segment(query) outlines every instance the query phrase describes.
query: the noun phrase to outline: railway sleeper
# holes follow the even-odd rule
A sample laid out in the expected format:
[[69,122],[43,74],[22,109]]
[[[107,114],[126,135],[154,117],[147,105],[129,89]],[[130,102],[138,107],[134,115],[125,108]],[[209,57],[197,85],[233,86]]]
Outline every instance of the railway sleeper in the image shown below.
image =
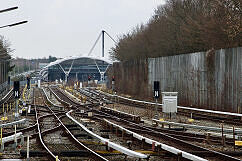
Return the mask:
[[109,134],[101,134],[100,136],[104,138],[105,138],[109,139],[109,137],[110,139]]
[[111,132],[110,129],[101,129],[98,131],[103,132]]
[[68,129],[74,127],[78,127],[78,125],[74,124],[65,124],[65,125]]
[[138,147],[140,147],[142,149],[146,149],[158,152],[161,151],[161,147],[160,146],[156,146],[156,148],[153,144],[151,148],[150,144],[146,143],[145,140],[139,140],[133,137],[133,135],[125,133],[117,128],[111,128],[111,130],[110,131],[115,134],[116,134],[117,137],[122,137],[123,140],[126,140],[127,146],[130,148],[128,149],[133,149],[133,146]]
[[91,139],[93,139],[93,137],[89,135],[85,134],[80,134],[82,133],[78,134],[74,134],[74,135],[76,138],[80,138]]
[[[57,156],[66,157],[88,157],[92,155],[87,151],[83,150],[78,150],[80,151],[62,151],[58,152],[54,151],[53,154]],[[29,154],[30,157],[47,157],[45,156],[49,154],[48,153],[44,151],[30,151]],[[26,157],[27,156],[27,152],[26,150],[22,150],[21,149],[20,154],[22,157]]]
[[79,131],[81,129],[78,127],[73,127],[71,128],[67,128],[71,131]]

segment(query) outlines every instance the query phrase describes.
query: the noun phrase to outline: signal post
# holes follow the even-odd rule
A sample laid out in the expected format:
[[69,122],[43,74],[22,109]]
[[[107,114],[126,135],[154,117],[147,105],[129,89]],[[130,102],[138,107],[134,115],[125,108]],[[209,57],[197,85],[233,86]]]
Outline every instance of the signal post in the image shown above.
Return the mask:
[[154,81],[154,97],[156,101],[155,108],[155,114],[154,118],[157,119],[159,118],[158,109],[157,108],[157,104],[158,100],[157,100],[160,96],[160,92],[159,81]]
[[13,89],[15,101],[15,120],[18,120],[18,114],[19,116],[18,109],[18,103],[20,96],[20,91],[19,90],[20,86],[20,82],[18,81],[14,81],[14,89]]

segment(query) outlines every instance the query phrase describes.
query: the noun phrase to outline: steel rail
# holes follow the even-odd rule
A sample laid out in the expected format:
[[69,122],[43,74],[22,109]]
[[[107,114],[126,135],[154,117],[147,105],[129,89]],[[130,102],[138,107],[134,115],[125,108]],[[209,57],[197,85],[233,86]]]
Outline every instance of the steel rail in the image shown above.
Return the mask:
[[[50,107],[47,106],[49,110],[50,110],[61,125],[69,135],[70,136],[71,136],[73,140],[75,140],[76,143],[86,150],[91,154],[92,154],[94,158],[100,161],[108,161],[107,159],[97,153],[86,146],[79,141],[70,131],[59,118]],[[45,97],[49,102],[49,99],[46,94],[46,91],[42,88],[43,91],[45,95]],[[51,104],[51,101],[50,102]]]
[[[34,125],[21,129],[16,130],[17,133],[20,132],[24,133],[28,131],[34,131],[32,130],[36,129],[37,124],[34,124]],[[16,132],[8,132],[2,135],[7,136],[14,134]]]
[[17,121],[16,121],[3,124],[0,124],[0,128],[11,126],[24,123],[29,120],[25,119],[22,119]]
[[[228,155],[226,155],[222,153],[210,150],[193,144],[191,144],[185,141],[178,139],[174,137],[169,136],[169,133],[168,135],[166,134],[161,133],[149,128],[150,127],[146,127],[142,125],[142,126],[138,124],[136,124],[132,122],[125,120],[121,118],[119,118],[115,116],[113,116],[113,120],[115,118],[120,121],[122,121],[129,125],[129,126],[133,125],[132,126],[138,127],[145,130],[151,130],[149,131],[155,135],[159,135],[161,137],[166,138],[166,140],[169,140],[178,145],[178,144],[182,144],[183,146],[187,145],[186,146],[196,149],[200,149],[200,151],[209,152],[214,153],[218,158],[225,159],[227,161],[232,160],[230,161],[235,161],[239,160],[239,159],[232,157]],[[101,113],[105,115],[106,113],[102,112],[104,111],[100,111],[94,110],[98,113]]]
[[104,119],[104,121],[111,125],[114,125],[112,126],[117,127],[122,130],[127,132],[128,134],[132,134],[133,136],[134,137],[139,140],[145,140],[145,142],[152,145],[152,144],[156,144],[154,145],[156,146],[160,145],[163,150],[170,152],[177,155],[180,154],[185,158],[190,160],[197,161],[206,161],[208,160],[197,156],[184,151],[178,149],[162,143],[156,141],[145,137],[141,135],[131,131],[123,127],[112,122],[107,120],[108,119]]
[[[186,133],[186,128],[182,126],[180,126],[184,128],[179,129],[181,130],[168,127],[170,128],[153,128],[152,129],[177,138],[182,140],[199,142],[208,141],[212,143],[221,143],[222,145],[221,139],[223,139],[217,136],[209,136],[209,138],[208,139],[206,135],[190,133]],[[137,115],[122,115],[124,112],[109,108],[101,106],[101,111],[123,118],[128,119],[128,120],[136,123],[140,123],[140,119],[135,119],[140,117],[134,117]],[[228,138],[225,140],[226,144],[233,145],[234,140],[232,138],[230,139]],[[134,129],[137,131],[142,131],[148,133],[148,130],[142,130],[134,128],[128,128],[130,129]],[[103,118],[96,114],[95,116],[98,118]],[[104,109],[111,109],[109,110],[102,110]],[[236,138],[239,138],[237,137],[239,136],[235,135]],[[121,112],[120,113],[120,114],[117,113]],[[196,126],[195,124],[194,126]]]
[[[218,157],[219,158],[223,160],[230,161],[239,161],[239,159],[233,157],[216,151],[211,150],[195,145],[182,140],[176,138],[169,135],[170,134],[165,134],[161,132],[156,131],[150,128],[143,125],[141,125],[125,120],[121,118],[119,118],[115,116],[113,116],[112,119],[115,119],[119,121],[119,122],[121,121],[126,124],[130,126],[128,127],[134,127],[150,131],[150,135],[161,138],[163,138],[168,141],[169,141],[174,144],[178,145],[182,145],[184,147],[189,147],[191,149],[197,149],[199,151],[212,153]],[[100,111],[95,111],[98,112],[103,113],[105,114],[104,112]],[[110,115],[108,114],[106,113],[107,114],[105,115]]]
[[147,158],[148,156],[141,153],[136,152],[126,148],[122,146],[112,142],[107,139],[104,138],[96,134],[89,130],[83,125],[73,118],[70,114],[70,113],[74,111],[72,110],[67,113],[66,114],[67,117],[78,125],[90,135],[91,135],[99,140],[103,143],[107,145],[107,146],[119,151],[122,153],[126,154],[126,155],[138,158]]
[[[49,89],[54,95],[57,99],[59,101],[64,104],[71,106],[70,103],[67,102],[61,99],[56,93],[57,92],[54,92],[52,88],[49,88]],[[51,101],[50,101],[48,97],[46,97],[50,103],[54,103]],[[45,91],[45,90],[44,89],[44,91]],[[46,94],[46,96],[47,96],[47,95]]]
[[[189,107],[177,106],[178,112],[178,114],[187,116],[188,118],[192,113],[194,119],[198,119],[213,120],[211,121],[226,123],[231,124],[242,125],[241,121],[242,119],[242,114],[233,113],[227,112],[218,111],[202,109],[191,107]],[[141,108],[143,108],[146,106],[144,105],[153,106],[156,104],[153,102],[150,102],[137,100],[124,97],[118,95],[114,95],[101,91],[96,92],[94,89],[90,90],[92,88],[87,88],[89,89],[89,93],[100,94],[98,95],[102,94],[110,100],[113,100],[113,98],[118,99],[118,103],[126,105],[133,106]],[[159,106],[158,110],[161,111],[162,109],[162,105],[164,104],[160,104],[158,103],[157,105]],[[103,101],[108,102],[104,97],[103,100]]]
[[[219,111],[212,110],[202,109],[190,107],[178,106],[177,107],[178,109],[187,110],[197,111],[200,112],[211,113],[215,114],[224,115],[233,116],[242,117],[242,114],[236,113],[227,112]],[[98,91],[101,93],[108,96],[112,97],[116,97],[126,100],[134,102],[148,104],[153,105],[157,104],[153,102],[144,101],[133,99],[132,99],[125,97],[117,95],[113,95],[102,91]],[[163,106],[163,104],[158,103],[157,105],[159,106]]]
[[[114,118],[118,119],[119,121],[125,121],[126,123],[128,123],[128,124],[131,123],[132,123],[126,120],[123,119],[122,118],[119,118],[115,116],[113,116],[102,111],[99,111],[94,109],[92,110],[95,111],[95,113],[101,113],[103,114],[106,115],[106,116],[109,115],[110,117],[112,117],[113,120]],[[176,139],[169,136],[166,136],[166,137],[170,137],[170,140],[171,138],[173,139]],[[189,145],[192,145],[194,147],[194,145],[190,144]],[[187,142],[185,142],[186,144],[188,144]],[[148,130],[151,130],[151,129],[148,129]],[[201,147],[198,148],[201,149]],[[141,126],[140,128],[142,128]],[[163,133],[162,135],[164,135]],[[176,140],[178,140],[177,138]],[[66,96],[67,97],[67,96]],[[90,96],[89,97],[90,97]],[[137,125],[137,124],[136,124]],[[180,141],[180,140],[179,141]],[[183,142],[184,143],[184,142]],[[204,150],[204,149],[203,149]],[[207,150],[207,149],[206,150]]]
[[7,97],[12,95],[9,95],[13,92],[13,88],[11,88],[11,89],[0,101],[1,102]]
[[[52,160],[61,161],[58,159],[56,159],[56,157],[49,149],[45,144],[43,140],[40,127],[39,123],[37,109],[35,104],[34,109],[35,107],[35,113],[36,121],[38,132],[39,139],[41,143],[44,148],[49,154],[51,156]],[[33,96],[34,98],[34,105],[35,103],[35,92]]]
[[[192,159],[192,160],[195,160],[199,158],[199,160],[206,160],[200,157],[193,155],[193,158],[196,158],[196,159]],[[188,155],[189,156],[189,153],[186,152],[183,152],[183,155],[186,156]],[[105,115],[109,115],[110,116],[110,114],[107,114],[108,113],[102,112],[102,113],[104,113]],[[172,149],[176,149],[176,148],[172,147]],[[116,116],[112,117],[113,118],[116,117],[117,118]],[[182,152],[181,150],[180,151],[178,150],[177,151]],[[96,111],[98,113],[99,111]],[[122,119],[118,118],[119,119],[122,120]],[[168,149],[167,151],[169,151]],[[164,147],[165,145],[163,146]],[[90,97],[90,95],[89,96]],[[101,112],[101,111],[100,112]],[[68,115],[67,116],[68,116]],[[70,116],[69,116],[70,117]],[[169,146],[170,147],[170,146]],[[192,155],[192,154],[191,155]],[[197,158],[196,157],[197,157]]]
[[233,131],[232,127],[231,129],[223,128],[223,129],[218,127],[206,126],[196,125],[192,124],[188,124],[173,122],[165,121],[161,121],[156,119],[152,119],[152,121],[157,122],[161,124],[173,125],[174,126],[182,127],[194,129],[198,129],[203,130],[217,132],[222,132],[223,130],[223,133],[232,134],[233,134],[233,132],[237,134],[242,134],[242,130],[238,129],[236,129]]

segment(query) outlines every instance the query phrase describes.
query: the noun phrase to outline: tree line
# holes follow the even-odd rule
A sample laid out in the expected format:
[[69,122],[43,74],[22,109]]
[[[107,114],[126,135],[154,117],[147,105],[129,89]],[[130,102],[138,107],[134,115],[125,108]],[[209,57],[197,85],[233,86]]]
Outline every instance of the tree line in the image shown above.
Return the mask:
[[8,72],[12,70],[13,70],[14,66],[10,66],[10,61],[11,57],[10,53],[14,51],[14,50],[10,48],[10,44],[11,45],[9,41],[4,38],[5,37],[0,35],[0,65],[5,64],[7,66],[5,70],[7,71],[5,72]]
[[0,58],[4,60],[5,59],[11,56],[9,54],[15,50],[12,50],[10,47],[10,45],[11,45],[9,41],[4,38],[5,37],[0,35],[0,53],[1,57]]
[[241,11],[242,0],[167,0],[165,4],[158,6],[148,23],[139,25],[126,34],[119,37],[119,40],[115,47],[110,50],[110,53],[113,59],[123,61],[153,57],[158,57],[205,51],[212,49],[230,48],[235,47],[242,46],[241,36],[242,38],[242,9]]

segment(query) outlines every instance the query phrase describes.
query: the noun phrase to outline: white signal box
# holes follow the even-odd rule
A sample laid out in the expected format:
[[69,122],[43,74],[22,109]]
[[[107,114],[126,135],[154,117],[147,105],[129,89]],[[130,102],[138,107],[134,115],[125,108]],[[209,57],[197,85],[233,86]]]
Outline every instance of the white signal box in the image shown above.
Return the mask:
[[38,80],[38,87],[39,89],[41,85],[41,81],[39,80]]
[[163,105],[162,108],[162,112],[167,113],[177,113],[177,104],[178,92],[162,92],[162,101]]

